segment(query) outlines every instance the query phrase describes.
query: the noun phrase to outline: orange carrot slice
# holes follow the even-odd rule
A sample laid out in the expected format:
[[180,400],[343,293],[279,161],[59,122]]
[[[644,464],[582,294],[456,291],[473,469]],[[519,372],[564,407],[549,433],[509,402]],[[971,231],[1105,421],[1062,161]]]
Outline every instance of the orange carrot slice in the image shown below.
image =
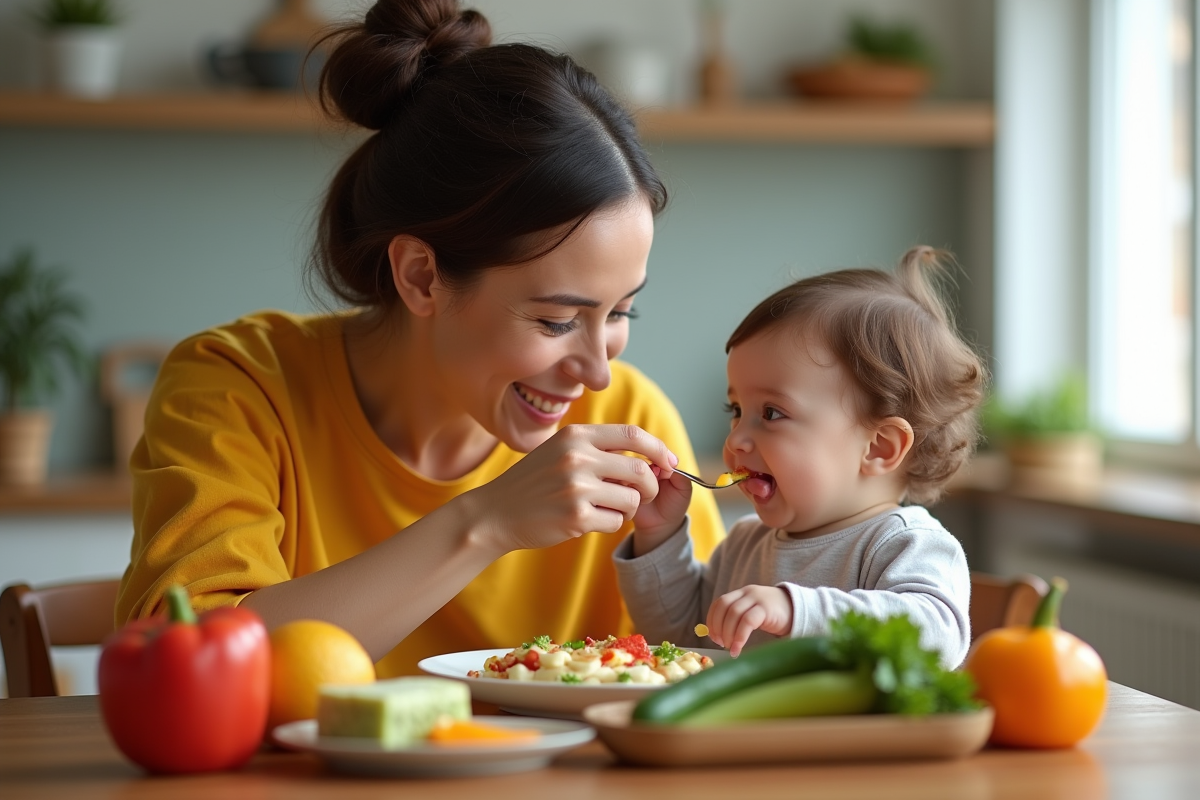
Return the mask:
[[532,740],[541,736],[538,731],[530,729],[512,729],[478,722],[471,720],[448,720],[433,729],[428,735],[428,740],[433,743],[445,746],[463,746],[502,745]]

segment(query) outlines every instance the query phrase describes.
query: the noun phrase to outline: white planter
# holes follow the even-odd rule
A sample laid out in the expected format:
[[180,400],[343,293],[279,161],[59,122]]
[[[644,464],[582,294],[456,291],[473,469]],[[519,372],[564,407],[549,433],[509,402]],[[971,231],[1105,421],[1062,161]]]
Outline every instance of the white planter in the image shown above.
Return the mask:
[[46,64],[50,87],[67,95],[90,99],[102,99],[115,94],[118,83],[120,53],[122,45],[118,30],[112,26],[83,25],[55,28],[48,32],[46,40]]

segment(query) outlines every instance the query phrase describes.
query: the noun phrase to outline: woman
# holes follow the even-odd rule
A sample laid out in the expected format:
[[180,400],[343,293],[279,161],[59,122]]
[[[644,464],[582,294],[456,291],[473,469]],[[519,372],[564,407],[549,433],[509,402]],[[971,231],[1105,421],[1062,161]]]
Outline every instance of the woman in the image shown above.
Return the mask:
[[[450,0],[379,0],[360,23],[339,31],[322,76],[322,103],[375,133],[339,169],[325,198],[314,253],[315,275],[354,311],[311,317],[263,312],[192,337],[178,346],[161,370],[148,411],[145,434],[133,457],[135,541],[117,609],[118,621],[156,612],[170,583],[184,583],[198,608],[241,602],[274,627],[296,618],[328,619],[359,637],[385,676],[414,672],[417,659],[441,652],[511,646],[543,632],[558,638],[628,632],[609,556],[637,511],[653,514],[657,473],[696,463],[677,413],[653,383],[615,358],[625,348],[635,295],[644,285],[655,216],[667,198],[627,115],[599,85],[569,59],[528,45],[491,46],[486,19]],[[699,551],[706,555],[723,533],[711,494],[698,492],[690,510]]]

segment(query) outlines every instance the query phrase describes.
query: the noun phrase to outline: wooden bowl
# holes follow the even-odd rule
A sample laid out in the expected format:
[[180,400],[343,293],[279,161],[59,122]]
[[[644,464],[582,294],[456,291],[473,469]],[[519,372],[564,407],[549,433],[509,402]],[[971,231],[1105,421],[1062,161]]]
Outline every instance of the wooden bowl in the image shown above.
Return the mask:
[[861,59],[841,59],[836,61],[816,66],[791,70],[786,76],[790,88],[796,93],[806,97],[829,99],[892,101],[912,101],[927,92],[933,79],[928,69],[916,66],[887,62],[880,62]]

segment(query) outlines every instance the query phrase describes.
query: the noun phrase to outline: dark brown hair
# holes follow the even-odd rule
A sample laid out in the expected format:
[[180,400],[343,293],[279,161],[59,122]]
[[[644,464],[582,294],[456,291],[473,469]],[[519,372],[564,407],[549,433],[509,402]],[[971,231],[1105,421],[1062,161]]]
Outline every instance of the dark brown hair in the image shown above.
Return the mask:
[[960,336],[940,289],[948,276],[946,266],[953,259],[946,253],[921,245],[906,252],[893,273],[872,269],[841,270],[800,280],[768,297],[752,310],[728,339],[726,352],[750,338],[787,324],[819,337],[854,379],[861,394],[860,414],[866,424],[894,416],[907,420],[914,430],[914,444],[903,464],[908,502],[928,503],[938,499],[946,482],[970,456],[979,439],[977,411],[983,399],[988,377],[984,362]]
[[320,100],[325,111],[375,131],[341,166],[330,185],[321,211],[311,268],[336,297],[353,305],[387,305],[396,299],[386,252],[392,238],[410,234],[432,247],[441,279],[450,287],[465,288],[487,267],[523,263],[551,251],[593,212],[642,197],[656,215],[666,204],[666,191],[640,143],[631,117],[592,75],[566,56],[524,43],[490,46],[491,30],[484,16],[473,10],[460,10],[456,0],[377,0],[361,22],[343,26],[325,38],[331,48],[320,79]]

